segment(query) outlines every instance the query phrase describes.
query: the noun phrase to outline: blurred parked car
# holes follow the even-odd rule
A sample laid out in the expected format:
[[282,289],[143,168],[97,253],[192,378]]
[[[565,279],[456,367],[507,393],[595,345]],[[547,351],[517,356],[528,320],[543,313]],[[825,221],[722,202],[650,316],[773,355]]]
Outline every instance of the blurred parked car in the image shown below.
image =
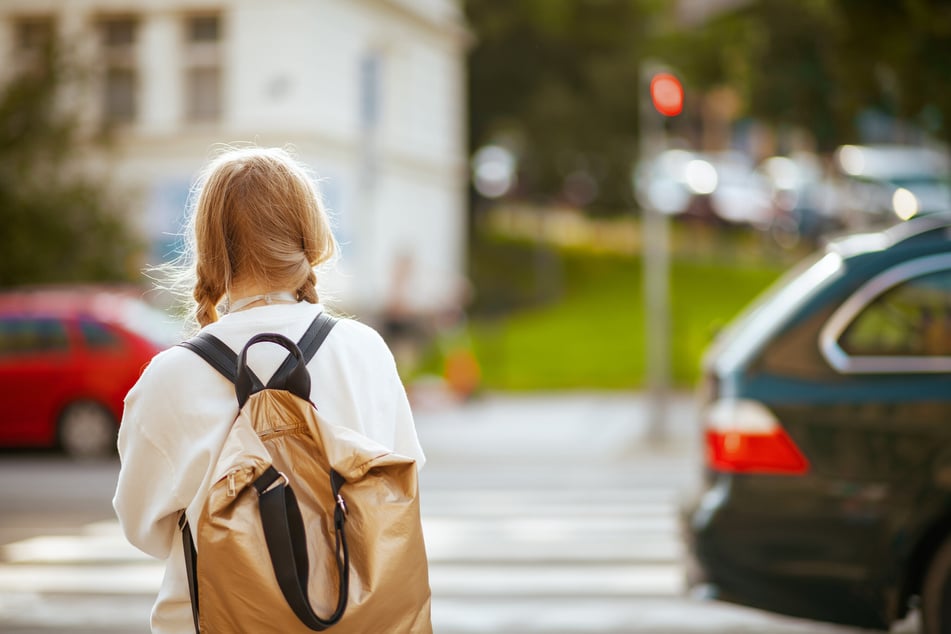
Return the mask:
[[772,225],[775,213],[771,198],[770,183],[762,174],[755,170],[752,161],[742,153],[732,151],[709,155],[707,159],[715,169],[717,177],[716,187],[710,195],[713,211],[723,220],[732,224],[745,224],[760,230],[768,229]]
[[642,204],[671,215],[684,214],[707,220],[715,219],[732,224],[748,225],[761,230],[771,225],[774,213],[770,195],[769,183],[763,175],[755,171],[749,158],[741,153],[732,151],[710,154],[701,154],[681,149],[671,149],[663,152],[653,159],[640,165],[636,174],[637,195]]
[[837,163],[842,173],[848,201],[853,202],[843,210],[849,226],[861,228],[898,222],[919,215],[951,212],[951,165],[946,151],[925,147],[898,145],[844,145],[836,151]]
[[934,216],[915,219],[878,233],[856,235],[836,241],[785,278],[722,333],[705,358],[703,409],[706,446],[705,485],[684,514],[685,535],[691,555],[690,583],[721,599],[796,616],[866,627],[887,628],[919,601],[925,633],[951,633],[951,219]]
[[101,456],[113,452],[124,397],[154,354],[179,340],[181,333],[165,314],[131,294],[118,291],[89,288],[59,290],[31,290],[0,293],[0,442],[3,447],[60,447],[68,454],[79,457]]
[[806,152],[795,152],[787,156],[773,156],[763,161],[757,169],[767,180],[770,185],[774,212],[770,232],[779,245],[793,248],[803,240],[816,245],[822,237],[836,231],[841,232],[844,220],[841,216],[840,203],[842,199],[841,184],[829,175],[820,156]]

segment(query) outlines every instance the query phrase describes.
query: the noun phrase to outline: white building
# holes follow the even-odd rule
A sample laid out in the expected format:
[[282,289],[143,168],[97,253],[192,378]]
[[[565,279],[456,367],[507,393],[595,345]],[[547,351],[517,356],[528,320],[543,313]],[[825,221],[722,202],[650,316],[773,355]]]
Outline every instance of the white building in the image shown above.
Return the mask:
[[221,144],[291,145],[318,174],[342,249],[342,259],[326,281],[342,307],[368,317],[379,313],[389,298],[398,270],[407,274],[399,284],[415,311],[428,312],[455,302],[464,270],[466,165],[465,122],[465,58],[469,37],[456,0],[0,0],[0,47],[6,61],[0,73],[17,67],[50,32],[59,34],[75,58],[96,72],[68,101],[92,130],[108,125],[115,135],[113,150],[102,161],[116,185],[132,193],[131,217],[153,247],[152,261],[168,256],[175,248],[188,192],[199,169]]

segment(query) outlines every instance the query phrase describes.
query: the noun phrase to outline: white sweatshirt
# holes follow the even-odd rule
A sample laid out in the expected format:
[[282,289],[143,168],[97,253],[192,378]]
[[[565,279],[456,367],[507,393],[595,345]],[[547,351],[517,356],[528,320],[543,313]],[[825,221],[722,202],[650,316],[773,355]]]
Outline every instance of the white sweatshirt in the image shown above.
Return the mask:
[[[160,634],[192,634],[194,630],[178,522],[182,508],[194,527],[211,484],[212,472],[230,425],[238,413],[234,386],[195,353],[177,346],[157,355],[128,394],[118,440],[121,468],[113,504],[126,538],[145,553],[166,561],[165,575],[151,616],[152,632]],[[384,341],[371,327],[344,318],[337,323],[308,366],[312,379],[311,397],[321,416],[331,423],[352,428],[398,453],[415,459],[420,468],[424,462],[409,404],[392,356]],[[265,305],[227,315],[205,328],[238,353],[250,337],[261,332],[278,332],[297,342],[322,308],[318,305],[302,303]],[[288,353],[277,345],[262,343],[250,348],[248,364],[265,383]]]

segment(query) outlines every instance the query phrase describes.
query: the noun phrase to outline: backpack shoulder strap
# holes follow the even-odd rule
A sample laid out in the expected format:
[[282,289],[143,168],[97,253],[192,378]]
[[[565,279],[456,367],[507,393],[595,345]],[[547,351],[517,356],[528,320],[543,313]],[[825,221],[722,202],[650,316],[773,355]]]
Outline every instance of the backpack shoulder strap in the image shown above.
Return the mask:
[[[322,311],[312,322],[297,344],[302,354],[305,366],[310,362],[338,320]],[[293,355],[288,355],[271,380],[272,382],[279,383],[294,370],[298,362]]]
[[[212,334],[203,332],[177,345],[190,350],[199,356],[231,382],[235,383],[238,356],[230,347]],[[309,363],[338,320],[322,311],[313,321],[299,341],[298,345],[303,355],[305,363]],[[297,361],[290,354],[275,373],[275,376],[282,376],[292,371]],[[264,386],[263,382],[248,368],[255,385]]]
[[179,346],[190,350],[203,359],[217,371],[233,383],[236,377],[237,356],[233,350],[218,338],[208,333],[200,333],[195,336],[178,344]]

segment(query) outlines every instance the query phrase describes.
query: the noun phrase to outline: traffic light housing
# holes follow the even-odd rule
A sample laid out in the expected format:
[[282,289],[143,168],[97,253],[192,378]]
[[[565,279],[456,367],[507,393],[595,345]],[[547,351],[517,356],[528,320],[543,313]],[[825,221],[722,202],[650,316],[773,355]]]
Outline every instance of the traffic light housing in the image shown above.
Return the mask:
[[669,73],[656,73],[650,80],[650,95],[653,106],[659,113],[667,117],[673,117],[678,115],[683,111],[684,93],[681,82],[673,75]]

